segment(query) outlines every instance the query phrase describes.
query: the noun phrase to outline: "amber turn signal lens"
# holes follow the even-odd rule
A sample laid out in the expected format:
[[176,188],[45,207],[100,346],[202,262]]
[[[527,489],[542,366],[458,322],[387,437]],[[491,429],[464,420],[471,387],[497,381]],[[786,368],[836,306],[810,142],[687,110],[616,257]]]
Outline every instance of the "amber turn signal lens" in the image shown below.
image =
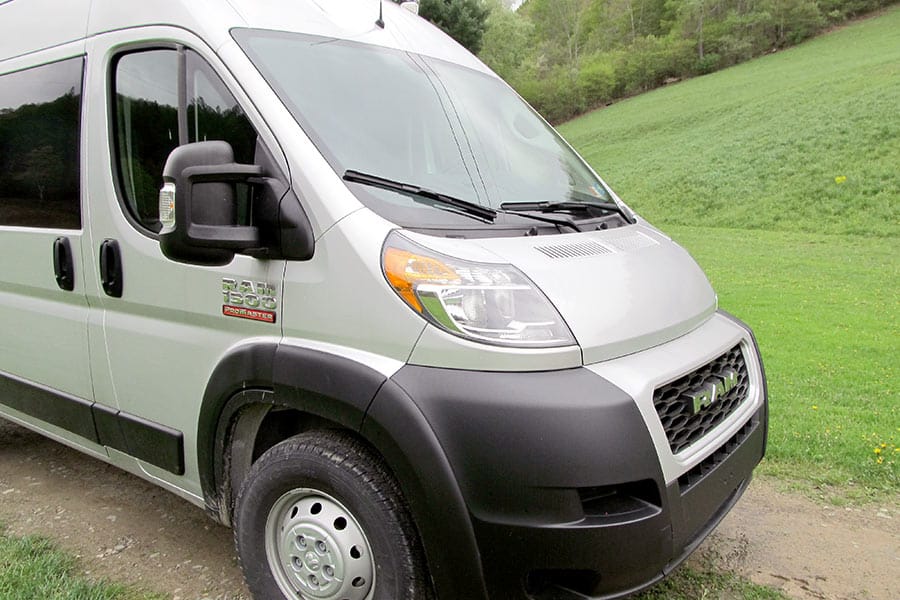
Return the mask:
[[423,308],[415,292],[415,285],[423,283],[451,284],[460,283],[460,277],[453,269],[437,259],[392,247],[387,247],[384,253],[384,271],[389,282],[401,297],[414,309],[419,313],[423,313]]

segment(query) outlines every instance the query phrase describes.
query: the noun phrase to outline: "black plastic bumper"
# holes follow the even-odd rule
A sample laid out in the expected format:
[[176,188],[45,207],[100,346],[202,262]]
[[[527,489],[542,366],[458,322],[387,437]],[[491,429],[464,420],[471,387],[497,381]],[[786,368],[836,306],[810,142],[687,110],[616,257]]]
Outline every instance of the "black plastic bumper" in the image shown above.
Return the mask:
[[[724,448],[697,470],[666,487],[654,445],[632,397],[587,369],[534,373],[472,372],[405,366],[382,388],[369,411],[363,431],[376,440],[391,434],[403,464],[392,460],[417,518],[440,598],[526,599],[611,598],[627,594],[658,581],[691,552],[740,497],[765,449],[765,405]],[[409,420],[409,402],[413,402],[418,423],[398,439],[394,424]],[[440,456],[440,465],[428,468]]]
[[612,513],[604,517],[588,517],[579,522],[560,525],[513,526],[475,520],[475,528],[483,554],[485,575],[491,598],[531,598],[561,600],[581,598],[618,598],[645,588],[666,576],[694,550],[735,504],[749,484],[752,470],[762,456],[762,429],[758,424],[745,442],[724,461],[688,490],[676,482],[665,489],[661,506],[635,514],[633,519],[618,518]]

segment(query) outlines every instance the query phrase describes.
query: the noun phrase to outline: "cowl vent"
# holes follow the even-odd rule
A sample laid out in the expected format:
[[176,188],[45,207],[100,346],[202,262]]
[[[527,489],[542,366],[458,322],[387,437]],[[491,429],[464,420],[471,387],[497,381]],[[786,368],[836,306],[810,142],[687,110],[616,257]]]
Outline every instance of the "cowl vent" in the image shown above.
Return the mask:
[[612,250],[596,242],[590,241],[570,244],[549,245],[535,246],[535,249],[549,257],[554,259],[573,258],[613,253]]

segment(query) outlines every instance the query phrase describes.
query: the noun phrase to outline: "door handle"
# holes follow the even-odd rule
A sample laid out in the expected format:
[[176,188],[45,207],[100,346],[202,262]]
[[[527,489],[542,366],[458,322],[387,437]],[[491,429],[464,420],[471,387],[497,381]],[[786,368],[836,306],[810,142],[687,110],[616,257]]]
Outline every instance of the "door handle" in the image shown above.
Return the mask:
[[121,255],[117,241],[112,239],[107,239],[102,242],[99,255],[101,283],[105,293],[109,296],[118,298],[122,296],[123,282],[123,275],[121,259]]
[[56,280],[57,283],[60,288],[67,291],[73,291],[75,283],[74,274],[74,262],[70,243],[67,237],[59,237],[54,241],[53,248],[53,262]]

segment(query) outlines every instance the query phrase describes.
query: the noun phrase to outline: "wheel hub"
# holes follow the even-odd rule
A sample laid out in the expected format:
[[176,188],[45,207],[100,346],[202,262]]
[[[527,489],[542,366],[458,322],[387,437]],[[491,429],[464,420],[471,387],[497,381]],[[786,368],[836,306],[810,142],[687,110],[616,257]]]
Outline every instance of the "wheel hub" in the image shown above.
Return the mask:
[[352,513],[334,498],[315,490],[295,490],[284,495],[274,506],[268,517],[266,548],[271,568],[278,584],[287,597],[314,600],[365,600],[374,585],[374,565],[368,540]]

